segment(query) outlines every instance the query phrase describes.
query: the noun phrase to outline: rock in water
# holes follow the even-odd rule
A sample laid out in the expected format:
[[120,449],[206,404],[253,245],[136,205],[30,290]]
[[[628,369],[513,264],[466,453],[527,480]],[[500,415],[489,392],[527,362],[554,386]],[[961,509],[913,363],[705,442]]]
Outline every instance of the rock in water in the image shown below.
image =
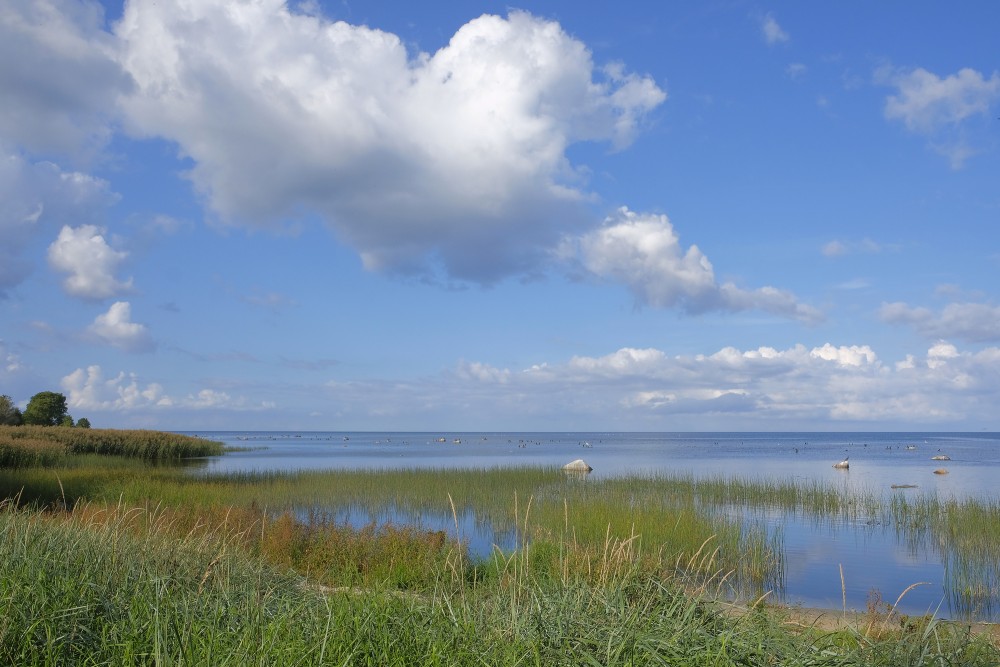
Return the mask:
[[589,472],[594,469],[582,459],[577,459],[563,466],[563,470],[577,472]]

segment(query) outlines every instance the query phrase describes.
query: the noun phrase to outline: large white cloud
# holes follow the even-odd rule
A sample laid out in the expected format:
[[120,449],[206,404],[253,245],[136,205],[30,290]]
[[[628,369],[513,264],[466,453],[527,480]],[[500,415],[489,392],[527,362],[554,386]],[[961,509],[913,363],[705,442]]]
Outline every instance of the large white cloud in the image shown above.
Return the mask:
[[97,316],[95,320],[87,329],[87,334],[96,340],[127,351],[136,352],[147,352],[153,350],[156,346],[147,327],[142,324],[131,321],[131,307],[129,303],[120,301],[112,304],[107,312]]
[[923,68],[905,69],[882,67],[875,74],[876,82],[896,88],[897,92],[887,97],[884,112],[886,118],[901,121],[909,131],[928,137],[934,147],[949,158],[954,168],[960,168],[975,150],[960,132],[963,124],[973,116],[986,116],[1000,98],[1000,72],[995,71],[988,78],[972,68],[964,68],[953,74],[941,77]]
[[680,306],[693,313],[715,310],[740,311],[758,309],[810,323],[818,322],[823,318],[819,311],[798,301],[791,293],[771,287],[748,290],[731,283],[717,283],[711,262],[694,244],[685,250],[667,216],[637,213],[623,207],[601,227],[578,237],[566,238],[558,253],[565,259],[577,259],[591,274],[626,284],[642,303],[658,307]]
[[103,230],[93,225],[83,225],[77,228],[64,226],[56,239],[49,247],[48,258],[50,264],[55,270],[69,274],[64,282],[64,287],[68,294],[86,299],[102,299],[118,295],[130,290],[132,286],[132,279],[123,282],[116,279],[114,275],[118,267],[128,256],[127,252],[115,250],[105,240]]
[[621,67],[596,68],[587,48],[555,24],[517,11],[506,18],[485,15],[466,24],[438,52],[411,54],[395,34],[291,12],[281,0],[256,0],[234,3],[223,0],[133,0],[115,30],[123,45],[123,64],[138,86],[124,101],[128,127],[137,135],[170,138],[195,162],[190,177],[218,215],[229,222],[268,224],[309,211],[319,212],[362,256],[368,268],[423,270],[438,260],[452,277],[485,282],[532,268],[561,233],[582,220],[577,205],[589,195],[565,152],[574,141],[606,141],[620,148],[630,143],[644,115],[663,101],[666,95],[651,79],[626,73]]
[[119,93],[128,88],[129,80],[117,62],[115,39],[104,28],[103,9],[99,3],[88,0],[4,0],[0,5],[0,88],[3,92],[3,102],[0,106],[0,138],[16,139],[21,148],[40,153],[68,153],[80,158],[87,157],[103,146],[110,136],[114,113],[114,101]]

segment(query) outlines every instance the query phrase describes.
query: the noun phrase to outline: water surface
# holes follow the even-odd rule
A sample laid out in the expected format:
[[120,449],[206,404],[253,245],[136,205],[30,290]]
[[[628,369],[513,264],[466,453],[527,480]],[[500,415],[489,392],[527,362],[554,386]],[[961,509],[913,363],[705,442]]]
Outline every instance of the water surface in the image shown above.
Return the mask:
[[[939,498],[998,498],[997,482],[1000,471],[1000,433],[566,433],[234,432],[194,433],[243,449],[208,459],[207,472],[393,468],[483,468],[530,465],[559,466],[581,457],[593,467],[592,479],[630,475],[685,474],[699,478],[732,476],[781,481],[815,481],[857,491],[907,495],[934,494]],[[761,522],[782,535],[785,550],[783,587],[773,595],[786,603],[840,609],[846,603],[847,609],[864,610],[869,597],[876,588],[884,600],[892,602],[913,583],[928,582],[909,591],[900,604],[900,613],[1000,621],[1000,595],[995,578],[987,583],[993,594],[969,607],[945,584],[955,568],[933,543],[904,540],[892,526],[842,519],[819,519],[774,511],[745,519]],[[471,516],[462,516],[459,529],[475,553],[487,553],[494,543],[510,549],[512,536],[493,534]],[[444,513],[439,517],[389,517],[454,532],[454,518]],[[371,517],[354,509],[339,516],[341,520],[361,524],[387,517]],[[851,466],[846,470],[834,469],[833,464],[846,458]],[[933,456],[948,456],[950,461],[934,461]],[[934,474],[943,467],[949,474]]]

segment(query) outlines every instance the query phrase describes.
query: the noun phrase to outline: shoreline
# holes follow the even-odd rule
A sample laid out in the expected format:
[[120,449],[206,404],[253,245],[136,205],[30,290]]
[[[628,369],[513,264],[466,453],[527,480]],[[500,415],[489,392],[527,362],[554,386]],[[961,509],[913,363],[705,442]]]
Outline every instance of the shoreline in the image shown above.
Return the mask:
[[[904,614],[888,613],[876,614],[866,611],[832,609],[792,605],[764,603],[758,606],[766,613],[777,617],[781,626],[793,631],[818,630],[824,632],[835,632],[850,630],[865,634],[874,628],[885,631],[902,629],[905,620],[926,618]],[[965,628],[971,635],[978,636],[985,635],[995,645],[1000,646],[1000,622],[967,621],[948,619],[934,619],[939,623],[949,626]],[[719,602],[719,609],[725,616],[741,617],[753,612],[757,607],[724,602]]]

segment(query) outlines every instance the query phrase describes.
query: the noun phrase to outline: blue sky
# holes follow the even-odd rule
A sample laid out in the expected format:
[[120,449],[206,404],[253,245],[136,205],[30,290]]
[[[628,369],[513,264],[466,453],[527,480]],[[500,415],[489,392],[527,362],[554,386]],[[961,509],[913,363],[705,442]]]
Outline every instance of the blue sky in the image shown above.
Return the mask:
[[1000,58],[995,44],[1000,5],[988,3],[843,2],[532,3],[516,7],[489,2],[369,3],[263,0],[7,0],[0,9],[0,390],[22,405],[38,390],[63,391],[73,414],[100,426],[175,429],[580,430],[1000,430]]

